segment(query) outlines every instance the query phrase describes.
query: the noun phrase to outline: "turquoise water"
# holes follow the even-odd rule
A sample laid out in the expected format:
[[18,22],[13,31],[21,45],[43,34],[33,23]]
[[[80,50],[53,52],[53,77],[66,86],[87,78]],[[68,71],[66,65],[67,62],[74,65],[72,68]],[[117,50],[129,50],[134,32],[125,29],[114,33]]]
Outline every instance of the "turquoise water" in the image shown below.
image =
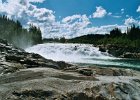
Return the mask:
[[96,66],[111,67],[125,68],[139,70],[140,72],[140,60],[136,59],[120,59],[122,58],[118,59],[109,59],[105,60],[101,59],[103,60],[99,59],[93,59],[95,58],[91,59],[91,60],[99,62],[97,61],[102,62],[104,63],[97,63],[99,64],[95,63],[97,64],[93,63],[74,63],[81,66],[95,66],[96,64]]

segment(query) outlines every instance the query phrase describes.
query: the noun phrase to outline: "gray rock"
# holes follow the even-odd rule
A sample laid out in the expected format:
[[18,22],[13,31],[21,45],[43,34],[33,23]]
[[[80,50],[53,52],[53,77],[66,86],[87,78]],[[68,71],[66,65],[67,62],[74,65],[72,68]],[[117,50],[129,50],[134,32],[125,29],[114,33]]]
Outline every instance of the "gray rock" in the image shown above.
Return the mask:
[[130,100],[139,100],[140,96],[140,72],[130,70],[114,68],[93,67],[77,67],[73,65],[65,63],[66,62],[57,62],[47,59],[46,59],[39,55],[38,54],[28,53],[21,49],[15,47],[9,44],[5,41],[4,40],[0,40],[0,100]]

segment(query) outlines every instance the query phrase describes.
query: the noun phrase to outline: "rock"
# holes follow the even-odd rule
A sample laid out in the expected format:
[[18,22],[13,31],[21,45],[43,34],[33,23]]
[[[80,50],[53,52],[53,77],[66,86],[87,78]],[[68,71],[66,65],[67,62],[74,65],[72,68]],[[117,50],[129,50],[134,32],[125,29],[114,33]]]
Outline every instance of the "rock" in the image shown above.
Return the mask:
[[46,100],[46,98],[53,95],[53,92],[51,91],[35,90],[27,90],[19,92],[14,91],[12,94],[16,96],[18,100],[19,99],[23,99],[36,98],[37,100],[37,98],[42,100]]
[[94,71],[97,75],[101,75],[110,76],[133,76],[133,74],[132,73],[127,71],[124,69],[117,69],[113,68],[115,69],[111,68],[95,68]]
[[124,46],[116,44],[109,44],[107,45],[99,45],[98,48],[99,46],[99,51],[103,52],[108,51],[108,53],[116,57],[127,58],[133,58],[140,59],[140,48],[132,47],[128,46]]
[[99,46],[99,51],[104,52],[106,52],[106,50],[104,46]]
[[[64,62],[57,62],[47,59],[46,59],[39,55],[38,54],[30,53],[25,52],[23,49],[17,48],[13,46],[10,44],[8,44],[5,40],[1,40],[0,38],[0,58],[1,56],[0,64],[4,62],[7,63],[11,64],[7,66],[8,65],[2,65],[2,67],[6,66],[9,68],[4,69],[6,68],[0,68],[3,70],[0,70],[0,74],[3,73],[12,73],[19,70],[20,69],[24,68],[28,68],[43,67],[48,67],[58,69],[64,69],[72,66],[71,64],[67,64]],[[16,68],[13,64],[13,63],[17,63],[21,65],[22,66],[24,67],[19,67],[18,69],[17,65]]]
[[94,72],[90,69],[80,69],[78,72],[81,74],[88,76],[91,76],[93,73]]
[[94,100],[94,98],[89,96],[84,93],[69,93],[67,96],[68,100]]
[[[47,59],[46,59],[41,56],[37,54],[32,53],[28,53],[21,49],[15,47],[10,44],[9,45],[6,41],[0,40],[0,100],[128,100],[126,99],[135,100],[139,100],[140,96],[140,72],[132,70],[121,69],[117,68],[94,67],[93,66],[89,67],[78,67],[74,65],[68,64],[64,62],[57,62]],[[117,50],[117,46],[112,48],[116,48]]]
[[[8,100],[60,100],[127,100],[128,98],[127,99],[128,95],[131,100],[139,100],[140,94],[140,80],[139,76],[134,76],[136,77],[130,76],[123,76],[120,74],[122,76],[114,76],[110,74],[107,73],[103,75],[100,75],[95,73],[95,76],[91,76],[82,75],[75,71],[67,72],[67,70],[60,70],[49,68],[30,68],[28,69],[24,69],[10,74],[0,75],[0,100],[7,100],[7,98],[9,98]],[[105,70],[105,68],[98,68],[98,69],[93,67],[93,69],[92,70],[100,72],[102,72],[98,70]],[[139,72],[135,71],[132,73],[139,73],[138,75],[140,75],[140,73]],[[81,68],[87,70],[89,69],[87,68]],[[118,71],[119,73],[119,69],[116,69],[117,72]],[[114,70],[115,69],[110,68],[110,69]],[[95,81],[94,77],[97,79]],[[79,68],[80,71],[82,69],[80,68]],[[89,68],[90,71],[92,69],[90,68]],[[110,75],[111,76],[106,76],[106,75]]]
[[57,63],[59,67],[58,69],[66,69],[72,66],[72,65],[69,64],[62,61],[61,61],[57,62]]
[[127,52],[125,53],[119,57],[123,58],[131,58],[136,59],[140,59],[140,53],[135,53]]
[[100,94],[101,95],[96,95],[95,98],[95,100],[108,100]]

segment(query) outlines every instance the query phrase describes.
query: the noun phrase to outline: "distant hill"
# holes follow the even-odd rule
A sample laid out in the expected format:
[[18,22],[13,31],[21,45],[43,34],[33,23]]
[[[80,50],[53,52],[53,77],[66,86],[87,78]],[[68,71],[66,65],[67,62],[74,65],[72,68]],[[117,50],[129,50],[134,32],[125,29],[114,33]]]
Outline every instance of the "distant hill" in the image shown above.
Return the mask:
[[33,45],[40,43],[42,43],[42,38],[40,29],[35,26],[31,25],[30,24],[30,28],[28,29],[23,28],[19,21],[14,21],[10,19],[3,15],[4,16],[0,16],[0,38],[7,40],[8,42],[18,47],[22,48],[26,48]]

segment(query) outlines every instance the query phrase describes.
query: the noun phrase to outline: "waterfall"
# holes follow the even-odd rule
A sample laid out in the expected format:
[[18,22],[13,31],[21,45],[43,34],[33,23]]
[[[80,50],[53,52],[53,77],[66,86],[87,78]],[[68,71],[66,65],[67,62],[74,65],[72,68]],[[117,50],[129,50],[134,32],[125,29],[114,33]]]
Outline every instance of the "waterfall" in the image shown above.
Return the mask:
[[135,61],[131,61],[126,59],[117,58],[112,56],[106,52],[101,52],[100,53],[99,48],[92,46],[94,45],[86,44],[76,44],[68,43],[70,44],[54,43],[45,43],[47,44],[42,44],[36,45],[32,47],[26,49],[26,51],[31,53],[35,53],[39,54],[47,59],[51,59],[55,61],[63,61],[71,63],[89,64],[100,65],[114,66],[118,66],[123,67],[121,66],[132,67],[139,67],[140,65],[140,63],[136,63],[138,65],[133,65],[135,64]]

